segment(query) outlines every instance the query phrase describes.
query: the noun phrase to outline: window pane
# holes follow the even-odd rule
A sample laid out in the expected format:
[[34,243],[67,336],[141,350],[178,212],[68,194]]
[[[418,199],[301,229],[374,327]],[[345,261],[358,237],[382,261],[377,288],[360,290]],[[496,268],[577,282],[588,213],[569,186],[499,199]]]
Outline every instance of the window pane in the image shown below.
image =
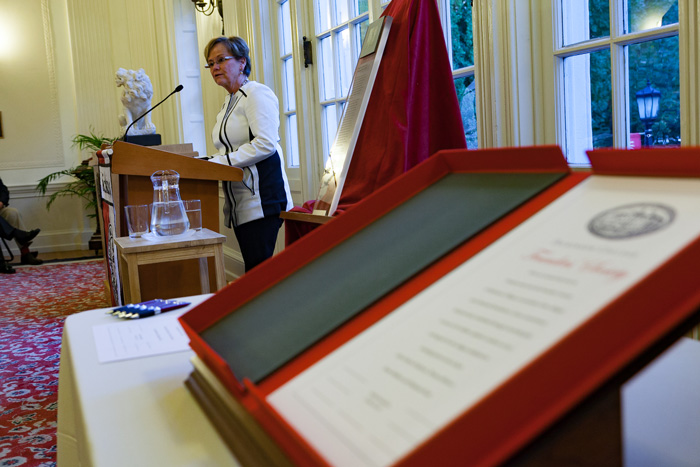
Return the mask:
[[590,74],[591,86],[591,94],[592,144],[592,148],[613,147],[612,124],[611,60],[609,49],[590,53],[590,58],[591,70]]
[[596,38],[606,37],[610,35],[610,25],[609,0],[561,0],[563,43],[564,46]]
[[324,134],[324,166],[331,147],[333,143],[338,127],[338,123],[336,106],[334,105],[323,106]]
[[295,88],[293,62],[291,57],[284,61],[285,92],[285,112],[294,111],[295,109]]
[[369,25],[369,21],[370,20],[366,19],[356,25],[354,29],[355,33],[355,50],[360,51],[362,47],[362,43],[366,34]]
[[281,54],[284,55],[290,54],[292,52],[291,45],[291,30],[290,7],[290,2],[287,0],[281,6],[281,22],[283,33],[281,36]]
[[368,7],[368,0],[354,0],[353,3],[354,3],[355,11],[355,15],[358,16],[368,12],[369,8]]
[[343,97],[347,96],[351,83],[353,72],[350,42],[350,32],[347,27],[336,35],[337,40],[336,47],[337,59],[339,66],[339,72],[341,96]]
[[334,26],[347,22],[349,19],[348,0],[335,0],[336,12],[336,20]]
[[316,29],[316,33],[318,34],[327,30],[330,29],[331,10],[330,9],[330,0],[315,0],[316,4],[316,12],[317,16]]
[[654,1],[646,0],[628,0],[626,3],[626,15],[627,23],[625,28],[627,32],[634,32],[646,30],[678,22],[678,0],[658,0]]
[[335,97],[334,72],[332,53],[331,37],[326,37],[320,40],[321,76],[321,100],[328,100]]
[[472,9],[471,2],[467,0],[451,0],[450,17],[451,24],[450,29],[452,61],[452,69],[454,70],[473,65],[474,64],[473,53],[472,14]]
[[[680,145],[680,104],[679,59],[678,53],[679,41],[677,36],[632,45],[628,46],[629,66],[630,121],[630,147],[637,147],[648,144],[653,146],[668,145],[675,146]],[[642,94],[638,97],[643,99],[645,94],[650,94],[648,98],[652,100],[654,94],[653,90],[660,92],[657,109],[658,115],[641,115],[637,100],[637,93]]]
[[610,56],[610,50],[606,49],[586,54],[569,57],[564,60],[564,98],[566,149],[567,160],[572,164],[589,164],[585,151],[592,148],[609,147],[613,146],[612,121],[612,106]]
[[476,104],[475,83],[474,76],[467,76],[455,79],[455,84],[466,140],[468,149],[478,149],[476,110]]
[[288,138],[287,157],[288,165],[291,167],[299,167],[298,139],[297,130],[297,123],[296,114],[292,114],[287,117],[287,132]]

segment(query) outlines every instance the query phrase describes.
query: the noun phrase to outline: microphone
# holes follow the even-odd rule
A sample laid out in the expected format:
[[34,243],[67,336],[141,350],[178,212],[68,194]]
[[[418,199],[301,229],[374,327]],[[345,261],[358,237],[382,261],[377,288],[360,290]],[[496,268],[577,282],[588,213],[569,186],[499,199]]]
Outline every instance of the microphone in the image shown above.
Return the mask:
[[136,119],[128,126],[122,139],[122,141],[127,142],[127,134],[129,130],[133,125],[144,117],[165,101],[174,94],[181,91],[183,89],[183,85],[179,84],[174,90],[157,104],[149,109]]

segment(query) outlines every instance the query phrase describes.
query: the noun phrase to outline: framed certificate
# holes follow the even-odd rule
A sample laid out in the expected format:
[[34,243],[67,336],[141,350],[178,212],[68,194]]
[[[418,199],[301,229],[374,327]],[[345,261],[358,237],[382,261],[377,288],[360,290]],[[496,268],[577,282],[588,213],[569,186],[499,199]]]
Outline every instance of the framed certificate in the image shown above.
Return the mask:
[[[427,462],[449,465],[462,458],[476,465],[497,465],[511,458],[593,394],[646,361],[698,319],[700,284],[693,271],[700,258],[700,159],[692,149],[591,152],[592,172],[571,172],[557,147],[441,152],[344,214],[306,237],[181,318],[199,358],[234,399],[244,405],[293,462],[310,465],[423,465]],[[302,288],[332,270],[347,280],[335,288]],[[421,260],[407,252],[425,252]]]

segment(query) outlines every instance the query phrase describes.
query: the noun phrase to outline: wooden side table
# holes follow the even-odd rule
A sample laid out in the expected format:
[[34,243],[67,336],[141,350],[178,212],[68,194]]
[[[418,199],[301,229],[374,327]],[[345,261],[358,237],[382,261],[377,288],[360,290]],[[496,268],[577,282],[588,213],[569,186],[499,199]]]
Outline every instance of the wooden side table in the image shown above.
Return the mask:
[[149,238],[145,237],[138,238],[120,237],[115,239],[119,261],[119,272],[126,303],[137,303],[141,301],[141,294],[139,276],[139,265],[152,264],[193,259],[199,259],[200,279],[202,293],[210,293],[207,257],[214,257],[217,290],[222,288],[226,285],[224,268],[223,247],[226,236],[204,228],[187,236]]

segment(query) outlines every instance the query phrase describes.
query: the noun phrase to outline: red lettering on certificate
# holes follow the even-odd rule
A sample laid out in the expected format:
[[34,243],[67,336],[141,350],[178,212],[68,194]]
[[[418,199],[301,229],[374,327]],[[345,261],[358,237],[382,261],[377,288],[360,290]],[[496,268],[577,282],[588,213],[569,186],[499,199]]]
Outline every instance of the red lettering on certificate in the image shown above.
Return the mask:
[[550,249],[543,248],[528,256],[525,259],[531,260],[539,263],[546,264],[559,267],[570,268],[573,266],[573,262],[565,256],[558,256],[554,254]]
[[587,261],[582,265],[581,270],[583,272],[588,272],[597,274],[609,277],[615,279],[619,279],[624,277],[629,273],[625,270],[606,265],[604,261],[593,262]]

